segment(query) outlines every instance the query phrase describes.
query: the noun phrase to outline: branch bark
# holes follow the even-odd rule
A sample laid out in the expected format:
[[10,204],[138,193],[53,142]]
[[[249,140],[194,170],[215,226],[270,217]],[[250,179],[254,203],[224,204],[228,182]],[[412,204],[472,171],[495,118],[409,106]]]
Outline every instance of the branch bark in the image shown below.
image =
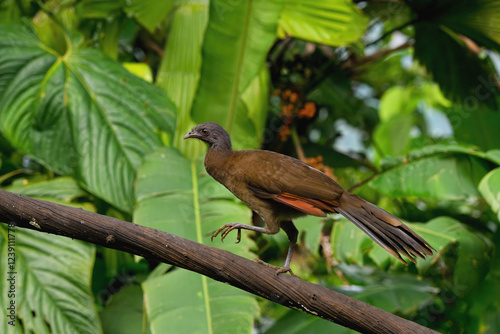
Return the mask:
[[218,281],[226,283],[290,308],[297,309],[364,333],[438,333],[427,328],[321,286],[314,284],[283,274],[276,276],[274,270],[255,262],[238,256],[226,251],[194,242],[168,233],[86,211],[31,198],[0,190],[0,221],[7,223],[13,222],[16,226],[64,236],[142,256],[146,258],[174,265],[206,276]]

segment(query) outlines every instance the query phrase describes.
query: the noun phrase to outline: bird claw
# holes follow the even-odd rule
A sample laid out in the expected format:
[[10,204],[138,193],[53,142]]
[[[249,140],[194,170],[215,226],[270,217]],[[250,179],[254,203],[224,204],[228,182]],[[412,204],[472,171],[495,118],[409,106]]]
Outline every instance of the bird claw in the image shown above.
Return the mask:
[[299,276],[294,274],[290,267],[281,267],[272,265],[265,262],[257,258],[254,260],[261,264],[265,265],[265,266],[276,270],[276,275],[280,275],[278,274],[289,272],[291,276],[301,279],[300,278]]
[[218,234],[222,232],[221,237],[221,242],[223,242],[228,233],[233,230],[236,229],[238,230],[236,244],[240,242],[241,240],[241,228],[240,228],[238,223],[227,223],[222,226],[212,235],[211,240],[213,243],[213,239],[218,236]]

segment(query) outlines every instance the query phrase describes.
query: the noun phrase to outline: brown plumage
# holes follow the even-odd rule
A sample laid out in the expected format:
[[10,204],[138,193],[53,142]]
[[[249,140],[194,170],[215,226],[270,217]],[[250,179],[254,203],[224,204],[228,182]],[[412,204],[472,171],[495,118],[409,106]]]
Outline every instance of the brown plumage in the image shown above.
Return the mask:
[[415,256],[423,258],[427,255],[432,255],[433,248],[423,239],[394,216],[363,199],[347,192],[332,179],[320,171],[294,158],[270,151],[256,150],[233,151],[229,134],[217,123],[209,122],[198,125],[183,138],[196,138],[206,142],[210,145],[205,158],[205,167],[208,173],[247,205],[264,220],[265,228],[238,223],[229,223],[224,225],[213,234],[212,239],[222,232],[221,238],[224,239],[231,230],[238,229],[238,242],[241,236],[241,228],[269,234],[277,234],[281,227],[287,234],[290,244],[284,267],[275,267],[278,273],[290,271],[290,260],[297,241],[298,232],[291,219],[306,215],[325,217],[330,213],[339,213],[351,221],[391,254],[406,264],[401,255],[408,257],[411,261],[415,262]]

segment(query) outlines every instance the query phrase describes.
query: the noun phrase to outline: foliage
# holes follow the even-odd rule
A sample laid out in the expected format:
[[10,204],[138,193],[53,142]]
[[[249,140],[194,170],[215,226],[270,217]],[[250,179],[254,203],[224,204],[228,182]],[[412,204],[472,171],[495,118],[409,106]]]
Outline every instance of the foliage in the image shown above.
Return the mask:
[[[500,245],[500,180],[499,101],[500,0],[387,1],[229,0],[166,1],[20,0],[0,3],[0,184],[3,189],[128,220],[252,258],[254,253],[267,262],[281,264],[289,243],[284,233],[273,236],[244,233],[241,244],[209,242],[211,233],[225,222],[252,222],[251,211],[205,173],[202,162],[205,146],[195,141],[182,141],[182,135],[199,122],[218,121],[232,134],[234,148],[264,148],[296,156],[337,179],[340,184],[402,218],[437,249],[437,254],[404,267],[353,225],[336,216],[323,220],[313,217],[299,219],[300,243],[291,265],[298,275],[442,332],[491,333],[498,332],[500,264],[494,250]],[[198,275],[163,264],[81,242],[14,228],[16,241],[16,333],[147,333],[151,332],[264,333],[346,333],[351,331],[306,314],[301,314]],[[11,235],[7,225],[0,225],[0,268],[7,273],[7,253]],[[12,330],[5,317],[0,317],[0,332]],[[3,279],[0,289],[5,297],[9,287]],[[0,304],[4,310],[10,301],[2,297]]]

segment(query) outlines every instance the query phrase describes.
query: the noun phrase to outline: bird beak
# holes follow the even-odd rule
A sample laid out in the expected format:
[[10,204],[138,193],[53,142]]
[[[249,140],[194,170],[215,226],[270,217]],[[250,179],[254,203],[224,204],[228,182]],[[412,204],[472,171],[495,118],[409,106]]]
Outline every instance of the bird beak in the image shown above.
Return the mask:
[[193,130],[184,135],[183,139],[193,138],[197,138],[197,135],[196,134]]

